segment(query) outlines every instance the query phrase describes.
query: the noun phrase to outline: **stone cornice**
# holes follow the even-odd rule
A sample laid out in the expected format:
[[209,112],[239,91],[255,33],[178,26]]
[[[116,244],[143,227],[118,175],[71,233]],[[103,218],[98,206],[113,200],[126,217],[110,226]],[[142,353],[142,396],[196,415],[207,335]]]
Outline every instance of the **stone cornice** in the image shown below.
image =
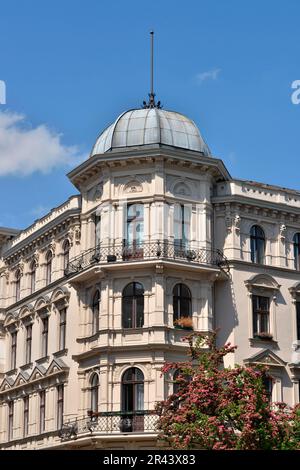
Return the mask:
[[[298,280],[300,281],[300,272],[293,269],[288,268],[280,266],[268,265],[265,264],[263,265],[251,262],[252,261],[247,261],[236,259],[227,259],[230,268],[237,269],[243,269],[243,267],[252,268],[254,273],[267,273],[269,274],[274,273],[274,276],[278,275],[278,271],[284,273],[290,274],[295,281]],[[247,272],[251,273],[251,270],[247,269]],[[226,255],[226,251],[224,254]]]
[[257,199],[239,195],[227,195],[225,196],[216,196],[212,197],[212,202],[217,211],[220,210],[225,210],[226,206],[231,207],[235,210],[237,210],[237,205],[239,211],[251,215],[257,216],[258,214],[262,217],[273,218],[274,222],[278,222],[278,215],[279,213],[282,219],[286,219],[291,222],[300,223],[300,208],[294,207],[287,204],[269,202],[261,199]]
[[[104,353],[108,353],[125,351],[149,351],[172,352],[176,352],[182,353],[188,348],[188,344],[183,342],[181,344],[163,343],[150,343],[152,344],[147,343],[131,344],[122,345],[106,346],[100,346],[78,354],[72,355],[72,359],[78,362],[99,354],[100,352]],[[183,330],[182,336],[187,336],[188,331]],[[165,330],[170,330],[173,328],[165,327]],[[150,328],[153,330],[153,327]]]
[[80,223],[80,209],[72,209],[63,213],[58,217],[20,242],[15,247],[11,247],[7,252],[5,252],[3,257],[6,263],[9,265],[17,261],[22,257],[30,256],[37,248],[40,248],[51,241],[57,234],[76,223]]
[[133,164],[137,165],[144,164],[155,164],[159,158],[161,163],[163,162],[175,164],[179,167],[193,168],[191,169],[199,168],[203,171],[212,172],[213,176],[220,180],[230,180],[231,178],[222,160],[211,157],[207,157],[197,152],[185,150],[167,146],[153,145],[153,146],[129,148],[93,156],[73,170],[67,175],[73,184],[78,188],[87,180],[94,176],[99,175],[111,168],[120,167],[118,168],[126,167]]

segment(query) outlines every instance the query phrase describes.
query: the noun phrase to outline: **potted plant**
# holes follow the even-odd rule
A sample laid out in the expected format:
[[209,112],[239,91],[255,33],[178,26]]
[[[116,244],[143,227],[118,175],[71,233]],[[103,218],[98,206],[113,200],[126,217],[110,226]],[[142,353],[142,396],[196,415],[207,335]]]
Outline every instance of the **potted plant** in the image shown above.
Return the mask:
[[267,332],[260,332],[255,335],[255,337],[263,340],[267,340],[269,341],[273,339],[273,338],[272,334],[271,334]]
[[193,322],[191,317],[190,316],[186,317],[183,316],[178,319],[174,321],[174,323],[175,327],[179,327],[179,328],[192,330],[193,328]]

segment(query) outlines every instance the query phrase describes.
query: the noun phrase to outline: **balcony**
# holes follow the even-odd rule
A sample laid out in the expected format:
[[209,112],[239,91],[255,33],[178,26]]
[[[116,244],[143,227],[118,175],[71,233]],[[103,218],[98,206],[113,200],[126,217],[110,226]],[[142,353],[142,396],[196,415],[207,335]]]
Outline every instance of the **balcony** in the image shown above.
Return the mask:
[[135,262],[144,261],[157,260],[184,262],[193,265],[204,265],[220,269],[227,273],[229,269],[228,263],[226,258],[220,250],[211,250],[203,248],[195,248],[191,246],[183,246],[167,241],[155,241],[153,242],[146,242],[134,245],[122,244],[116,244],[108,246],[99,245],[83,252],[78,256],[70,260],[65,271],[66,276],[74,275],[95,265],[105,265],[113,263]]
[[71,421],[65,422],[59,432],[59,436],[62,441],[66,441],[71,439],[75,439],[89,435],[119,435],[131,433],[141,434],[139,433],[157,434],[156,425],[158,418],[154,411],[137,411],[133,412],[106,412],[96,413],[92,416],[78,419]]

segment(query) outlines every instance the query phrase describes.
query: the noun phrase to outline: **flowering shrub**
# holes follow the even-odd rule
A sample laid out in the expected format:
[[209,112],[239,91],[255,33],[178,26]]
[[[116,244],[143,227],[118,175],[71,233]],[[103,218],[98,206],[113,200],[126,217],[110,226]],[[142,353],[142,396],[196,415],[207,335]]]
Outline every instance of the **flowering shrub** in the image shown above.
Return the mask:
[[231,369],[223,367],[223,357],[233,352],[237,348],[229,343],[219,349],[215,345],[216,333],[210,335],[192,334],[184,339],[189,342],[190,350],[190,360],[180,363],[169,363],[164,366],[162,372],[167,375],[170,371],[179,370],[179,374],[176,379],[177,391],[157,405],[159,438],[165,442],[171,447],[179,449],[189,449],[196,448],[216,450],[272,450],[300,449],[300,405],[292,409],[283,403],[270,404],[267,393],[264,386],[263,379],[267,371],[265,367],[239,366]]

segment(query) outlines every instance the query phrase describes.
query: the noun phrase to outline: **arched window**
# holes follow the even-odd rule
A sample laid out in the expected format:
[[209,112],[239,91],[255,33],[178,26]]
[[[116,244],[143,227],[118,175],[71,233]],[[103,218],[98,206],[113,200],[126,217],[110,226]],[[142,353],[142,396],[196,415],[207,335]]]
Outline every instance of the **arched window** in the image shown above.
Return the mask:
[[294,250],[294,259],[295,269],[300,270],[300,233],[296,233],[293,238]]
[[129,412],[139,411],[144,410],[144,377],[143,372],[139,369],[134,367],[125,371],[122,377],[122,395],[121,399],[122,405],[122,411]]
[[254,225],[251,229],[250,234],[251,256],[251,261],[254,263],[264,264],[265,250],[265,236],[264,232],[260,226],[256,225]]
[[99,328],[99,310],[100,294],[99,290],[97,290],[94,295],[92,301],[92,334],[96,334],[98,332]]
[[69,240],[66,240],[63,245],[63,264],[64,270],[66,270],[68,266],[69,260],[70,248],[70,244]]
[[173,289],[173,319],[174,325],[176,325],[188,328],[192,328],[192,315],[191,294],[189,288],[185,285],[180,283],[175,285]]
[[144,235],[144,209],[143,204],[132,204],[127,206],[127,244],[135,246],[141,246],[143,241]]
[[30,293],[34,293],[35,292],[36,282],[36,270],[37,266],[36,261],[32,261],[31,265],[30,266]]
[[143,285],[137,282],[134,282],[129,284],[124,288],[122,298],[122,324],[123,328],[138,328],[143,327],[144,321],[144,290]]
[[91,396],[91,408],[92,412],[98,412],[98,407],[99,387],[99,378],[98,374],[94,373],[91,379],[90,398]]
[[52,263],[53,255],[51,250],[49,250],[46,255],[46,285],[50,284],[51,283],[52,273]]
[[16,271],[15,280],[15,300],[17,303],[20,299],[20,294],[21,276],[21,272],[19,269]]

